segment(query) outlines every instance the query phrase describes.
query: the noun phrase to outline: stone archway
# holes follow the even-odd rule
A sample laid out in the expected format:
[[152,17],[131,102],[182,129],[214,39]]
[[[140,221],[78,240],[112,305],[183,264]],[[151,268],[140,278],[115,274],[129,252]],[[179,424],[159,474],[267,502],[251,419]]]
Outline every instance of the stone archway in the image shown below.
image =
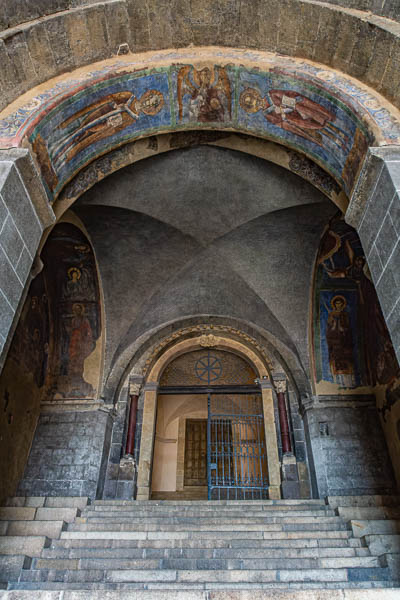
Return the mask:
[[183,354],[191,351],[208,347],[228,351],[244,358],[252,365],[259,378],[262,396],[267,454],[269,477],[269,498],[280,498],[280,470],[274,413],[273,390],[268,367],[265,362],[256,351],[242,342],[223,335],[217,335],[209,334],[196,337],[178,342],[164,352],[155,363],[150,371],[144,386],[144,405],[141,446],[138,469],[137,500],[146,500],[150,498],[152,465],[156,419],[157,396],[160,379],[164,370],[171,361]]

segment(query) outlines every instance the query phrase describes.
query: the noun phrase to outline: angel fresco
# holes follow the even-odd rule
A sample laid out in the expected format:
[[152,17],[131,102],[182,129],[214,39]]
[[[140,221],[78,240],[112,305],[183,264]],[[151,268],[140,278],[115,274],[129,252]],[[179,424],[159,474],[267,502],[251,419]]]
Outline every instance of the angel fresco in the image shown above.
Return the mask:
[[323,136],[327,137],[341,149],[347,151],[349,144],[349,137],[345,132],[334,124],[336,117],[333,113],[318,103],[295,91],[276,89],[270,90],[264,98],[257,89],[247,87],[240,95],[239,103],[243,110],[249,114],[253,114],[261,110],[266,120],[274,125],[319,145],[323,146]]
[[232,108],[232,95],[230,82],[225,68],[221,67],[215,67],[211,68],[207,67],[198,70],[188,65],[181,68],[178,73],[177,86],[177,90],[179,110],[179,120],[182,121],[185,111],[189,120],[203,123],[220,121],[222,123],[228,115],[231,120]]
[[54,167],[58,170],[64,162],[68,162],[80,152],[92,144],[109,137],[125,129],[139,119],[141,113],[151,116],[156,115],[162,108],[164,104],[163,94],[159,90],[151,89],[144,93],[139,100],[131,91],[122,91],[110,94],[87,106],[64,121],[59,127],[62,134],[58,139],[49,146],[49,151]]

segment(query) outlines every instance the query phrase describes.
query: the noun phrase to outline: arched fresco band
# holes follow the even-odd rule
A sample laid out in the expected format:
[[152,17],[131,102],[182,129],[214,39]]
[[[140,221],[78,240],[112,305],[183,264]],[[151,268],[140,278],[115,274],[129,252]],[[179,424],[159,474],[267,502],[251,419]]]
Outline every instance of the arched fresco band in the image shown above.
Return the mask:
[[170,362],[179,356],[187,352],[206,347],[211,347],[232,352],[241,356],[251,363],[260,378],[263,404],[269,483],[269,496],[273,499],[280,499],[280,470],[274,413],[273,394],[272,384],[270,383],[268,369],[264,362],[256,352],[243,343],[221,335],[202,335],[197,337],[180,341],[163,353],[154,364],[148,376],[144,389],[144,404],[141,445],[138,469],[137,496],[138,501],[149,499],[151,491],[151,480],[152,464],[156,419],[158,385],[163,371]]
[[400,139],[400,114],[385,99],[355,80],[312,62],[279,56],[271,53],[217,48],[199,48],[195,49],[164,51],[108,60],[53,80],[38,90],[33,90],[3,111],[0,116],[0,145],[4,148],[23,146],[30,147],[38,163],[49,200],[53,201],[76,174],[95,159],[133,140],[158,133],[192,129],[209,129],[241,132],[280,143],[303,153],[325,169],[350,194],[369,146],[398,144]]

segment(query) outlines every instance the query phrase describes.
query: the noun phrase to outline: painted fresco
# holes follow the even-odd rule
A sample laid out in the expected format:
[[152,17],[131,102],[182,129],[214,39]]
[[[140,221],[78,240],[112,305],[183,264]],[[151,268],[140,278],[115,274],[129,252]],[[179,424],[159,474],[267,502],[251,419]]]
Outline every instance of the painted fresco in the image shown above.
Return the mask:
[[314,342],[316,377],[317,382],[325,381],[336,384],[340,387],[352,389],[360,386],[393,385],[399,375],[399,368],[378,299],[366,262],[360,240],[355,230],[344,222],[341,216],[337,215],[331,221],[322,238],[319,249],[315,277],[314,312]]
[[[51,89],[42,91],[25,106],[0,121],[0,143],[2,147],[18,146],[28,139],[42,169],[43,178],[50,202],[57,197],[66,184],[85,166],[109,151],[143,136],[183,129],[225,129],[245,132],[286,145],[307,155],[330,173],[348,194],[351,190],[369,144],[400,143],[400,124],[379,101],[366,90],[332,72],[301,61],[255,52],[246,52],[244,56],[238,51],[224,49],[214,55],[213,63],[209,58],[200,64],[189,61],[193,54],[190,50],[175,51],[142,59],[142,68],[128,59],[105,63],[95,71],[85,73],[76,79],[61,80]],[[153,68],[151,62],[167,59],[169,64]],[[249,62],[260,66],[252,69],[244,65]],[[217,56],[226,63],[214,62]]]
[[44,179],[48,189],[54,193],[58,192],[70,175],[71,166],[78,171],[81,164],[88,164],[94,158],[123,143],[152,130],[162,129],[171,124],[169,102],[164,101],[168,96],[168,77],[167,72],[135,77],[124,75],[101,82],[92,88],[64,101],[45,118],[31,138],[32,147],[35,153],[39,156]]
[[[85,370],[85,362],[95,350],[101,332],[100,311],[100,302],[96,268],[93,252],[86,238],[78,228],[68,223],[62,223],[55,227],[41,256],[46,266],[49,292],[52,299],[52,311],[54,326],[54,341],[50,367],[51,375],[51,383],[48,396],[55,398],[94,397],[96,393],[95,386],[88,380]],[[98,363],[95,368],[98,379]]]
[[197,69],[189,65],[185,65],[176,74],[177,99],[179,111],[179,122],[197,122],[201,123],[228,122],[232,120],[232,87],[226,68],[216,66],[213,68],[205,67],[201,69]]
[[40,273],[32,282],[13,338],[8,357],[16,364],[19,374],[32,379],[37,388],[42,388],[46,381],[48,362],[50,329],[49,328],[49,308],[43,273]]

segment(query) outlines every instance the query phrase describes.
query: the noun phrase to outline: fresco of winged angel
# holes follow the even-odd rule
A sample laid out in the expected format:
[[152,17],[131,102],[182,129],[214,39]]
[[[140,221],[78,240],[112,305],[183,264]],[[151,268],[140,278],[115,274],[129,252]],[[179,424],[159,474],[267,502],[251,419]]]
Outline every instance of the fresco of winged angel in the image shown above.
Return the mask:
[[[227,74],[225,68],[219,67],[210,68],[206,67],[198,70],[188,65],[181,68],[178,73],[177,90],[180,122],[185,115],[192,121],[196,121],[201,123],[216,122],[223,122],[228,115],[231,120],[232,102],[232,95],[230,82]],[[186,102],[186,96],[190,97]]]

